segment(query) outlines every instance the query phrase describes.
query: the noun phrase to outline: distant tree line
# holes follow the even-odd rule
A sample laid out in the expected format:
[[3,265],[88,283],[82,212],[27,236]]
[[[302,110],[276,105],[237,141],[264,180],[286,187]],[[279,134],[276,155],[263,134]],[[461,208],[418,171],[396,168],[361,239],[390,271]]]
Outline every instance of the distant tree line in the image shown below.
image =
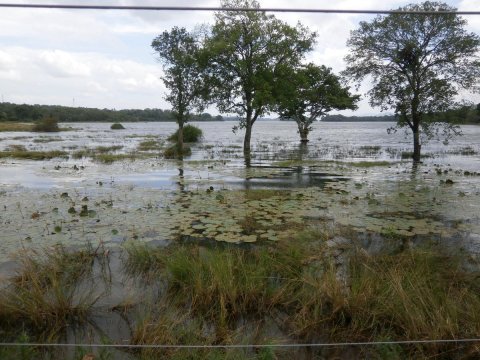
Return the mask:
[[[5,102],[0,103],[0,121],[20,121],[24,122],[37,121],[43,118],[52,117],[56,119],[60,122],[157,122],[164,122],[175,121],[172,111],[159,109],[130,109],[120,110],[62,106],[54,105],[39,105],[17,104]],[[219,115],[213,116],[208,113],[203,113],[196,115],[192,115],[192,121],[223,121],[223,117]]]
[[[456,108],[432,114],[427,114],[425,115],[428,120],[443,123],[480,125],[480,103],[476,105],[464,105]],[[398,116],[394,115],[363,116],[327,115],[320,120],[326,122],[394,122],[398,121]]]

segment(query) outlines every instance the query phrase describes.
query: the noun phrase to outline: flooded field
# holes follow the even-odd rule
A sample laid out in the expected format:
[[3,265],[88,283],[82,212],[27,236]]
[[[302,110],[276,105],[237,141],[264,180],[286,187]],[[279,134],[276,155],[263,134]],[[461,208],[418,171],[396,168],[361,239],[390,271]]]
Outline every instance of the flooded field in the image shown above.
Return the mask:
[[[174,246],[199,246],[215,253],[215,248],[250,249],[303,248],[306,236],[310,245],[333,251],[334,277],[348,283],[349,268],[343,255],[347,248],[361,249],[365,256],[400,252],[406,249],[428,246],[449,254],[461,254],[460,268],[477,272],[480,253],[480,127],[462,126],[463,135],[446,145],[435,140],[423,146],[424,162],[414,166],[409,158],[412,140],[401,133],[386,135],[391,123],[316,123],[307,146],[300,145],[295,122],[260,121],[254,126],[252,166],[247,168],[243,161],[243,133],[233,134],[231,122],[196,123],[203,131],[203,141],[192,146],[192,155],[182,161],[164,159],[161,150],[167,146],[167,137],[177,128],[175,123],[125,123],[126,130],[110,130],[110,123],[85,123],[65,124],[75,129],[54,134],[22,132],[0,132],[0,151],[45,152],[58,151],[59,156],[46,160],[6,156],[0,157],[0,279],[4,282],[17,274],[24,259],[33,254],[44,254],[59,248],[68,253],[87,247],[93,269],[90,280],[108,275],[109,285],[101,286],[101,300],[95,302],[94,330],[68,331],[62,335],[62,341],[97,341],[105,335],[113,343],[149,343],[131,328],[133,320],[123,311],[111,311],[135,307],[147,298],[157,298],[168,285],[139,280],[128,270],[144,268],[151,272],[151,259],[135,263],[131,257],[145,251],[168,254]],[[271,314],[264,334],[255,340],[294,341],[307,327],[294,332],[278,328]],[[72,296],[76,299],[90,284],[82,278]],[[114,358],[136,358],[134,353],[117,352]],[[212,331],[203,329],[201,335],[210,339]],[[214,343],[226,337],[217,333]],[[73,358],[79,354],[65,353]],[[93,331],[91,340],[86,334]],[[296,355],[308,358],[306,353]]]

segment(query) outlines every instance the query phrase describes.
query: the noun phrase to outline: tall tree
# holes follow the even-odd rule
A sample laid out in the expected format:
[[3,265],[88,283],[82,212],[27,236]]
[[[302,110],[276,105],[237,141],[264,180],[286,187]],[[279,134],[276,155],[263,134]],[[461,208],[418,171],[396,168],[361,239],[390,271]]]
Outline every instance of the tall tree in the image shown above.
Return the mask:
[[301,139],[301,142],[307,142],[309,133],[312,129],[312,123],[322,116],[333,110],[342,110],[349,109],[353,110],[357,108],[356,103],[359,99],[359,96],[350,94],[349,87],[343,86],[338,76],[334,74],[330,68],[309,63],[296,69],[287,68],[279,72],[283,75],[277,77],[276,95],[277,110],[283,119],[292,119],[296,121]]
[[250,157],[250,147],[252,128],[256,120],[270,111],[273,105],[273,89],[275,73],[279,66],[286,64],[297,65],[307,51],[311,50],[313,45],[316,34],[310,32],[304,27],[298,24],[295,28],[261,11],[241,11],[242,8],[259,8],[258,2],[251,0],[226,0],[222,2],[222,7],[238,8],[238,11],[222,11],[215,14],[215,23],[207,43],[210,81],[219,110],[224,113],[237,113],[241,118],[240,127],[245,128],[244,153],[248,164]]
[[[371,22],[361,22],[359,29],[352,31],[347,44],[350,49],[350,54],[346,56],[347,68],[344,73],[358,82],[369,76],[374,84],[369,93],[371,106],[380,106],[382,110],[394,109],[398,117],[397,127],[408,127],[413,133],[413,161],[419,161],[421,153],[421,132],[428,137],[433,136],[433,130],[437,124],[428,120],[435,118],[427,115],[449,109],[454,103],[454,99],[460,88],[470,89],[474,86],[480,75],[480,65],[477,55],[480,44],[480,39],[476,34],[465,31],[466,20],[454,13],[455,9],[443,3],[427,1],[421,4],[411,4],[398,9],[406,11],[448,11],[452,13],[444,14],[391,14],[387,16],[379,16]],[[456,128],[452,125],[444,124],[444,131],[449,137]]]
[[162,79],[169,92],[165,98],[172,105],[172,114],[178,124],[178,138],[177,142],[179,155],[183,154],[184,150],[183,131],[184,124],[191,118],[193,111],[202,111],[204,107],[204,83],[201,76],[202,72],[197,57],[199,53],[200,45],[196,36],[183,28],[174,27],[169,31],[164,32],[153,40],[151,45],[157,53],[158,59],[163,65],[164,71],[164,75]]

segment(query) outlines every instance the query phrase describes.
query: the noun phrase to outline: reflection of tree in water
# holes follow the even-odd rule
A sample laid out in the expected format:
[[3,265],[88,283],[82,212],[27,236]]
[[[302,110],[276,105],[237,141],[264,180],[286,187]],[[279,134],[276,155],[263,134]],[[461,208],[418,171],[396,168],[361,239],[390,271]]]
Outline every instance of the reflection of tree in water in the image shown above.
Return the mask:
[[185,191],[184,174],[183,161],[180,161],[180,165],[178,169],[179,173],[178,177],[178,181],[175,183],[178,185],[178,189],[180,193],[183,193]]

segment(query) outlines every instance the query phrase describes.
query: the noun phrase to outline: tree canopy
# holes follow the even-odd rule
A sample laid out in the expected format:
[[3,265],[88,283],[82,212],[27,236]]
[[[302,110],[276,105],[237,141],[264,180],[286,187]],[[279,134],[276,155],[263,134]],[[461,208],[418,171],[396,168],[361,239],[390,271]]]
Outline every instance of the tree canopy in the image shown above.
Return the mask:
[[[274,77],[279,66],[290,65],[294,66],[299,63],[307,51],[311,50],[316,35],[299,24],[293,27],[262,11],[253,12],[241,11],[228,11],[215,13],[215,23],[211,31],[211,35],[206,41],[206,52],[208,60],[208,72],[216,103],[219,110],[224,113],[237,113],[241,118],[240,127],[246,129],[244,144],[244,153],[249,156],[252,126],[258,118],[270,111],[273,106],[273,95]],[[259,8],[258,2],[251,0],[224,0],[221,6],[231,8]]]
[[[371,106],[379,106],[382,110],[393,109],[398,117],[398,127],[407,127],[412,131],[414,139],[414,150],[413,157],[415,161],[420,161],[420,132],[429,137],[433,135],[433,130],[438,123],[430,121],[436,118],[428,115],[432,113],[445,111],[454,105],[454,99],[461,88],[469,89],[474,86],[480,75],[480,65],[477,54],[480,46],[480,39],[476,34],[467,32],[465,28],[466,20],[453,13],[445,14],[391,14],[387,16],[379,16],[371,22],[361,22],[357,30],[352,31],[347,44],[351,52],[346,58],[347,68],[343,74],[360,83],[368,76],[374,84],[368,94]],[[443,3],[428,1],[420,4],[411,4],[398,9],[408,11],[454,11],[455,9]],[[457,130],[451,125],[445,125],[444,129],[447,137]]]
[[165,98],[172,106],[172,113],[176,120],[179,126],[178,137],[178,144],[180,155],[183,151],[183,126],[188,121],[191,116],[193,111],[201,111],[204,106],[204,84],[201,71],[198,60],[199,48],[199,44],[194,34],[190,33],[184,28],[173,27],[171,31],[166,31],[157,37],[152,42],[152,47],[157,53],[159,61],[163,64],[164,70],[163,82],[169,91]]
[[276,97],[277,109],[282,119],[294,119],[297,123],[302,142],[308,141],[308,134],[312,129],[311,124],[325,114],[333,110],[357,109],[355,103],[359,100],[359,96],[350,94],[349,88],[342,85],[338,76],[334,74],[331,68],[310,63],[295,69],[286,68],[278,78],[276,89]]

